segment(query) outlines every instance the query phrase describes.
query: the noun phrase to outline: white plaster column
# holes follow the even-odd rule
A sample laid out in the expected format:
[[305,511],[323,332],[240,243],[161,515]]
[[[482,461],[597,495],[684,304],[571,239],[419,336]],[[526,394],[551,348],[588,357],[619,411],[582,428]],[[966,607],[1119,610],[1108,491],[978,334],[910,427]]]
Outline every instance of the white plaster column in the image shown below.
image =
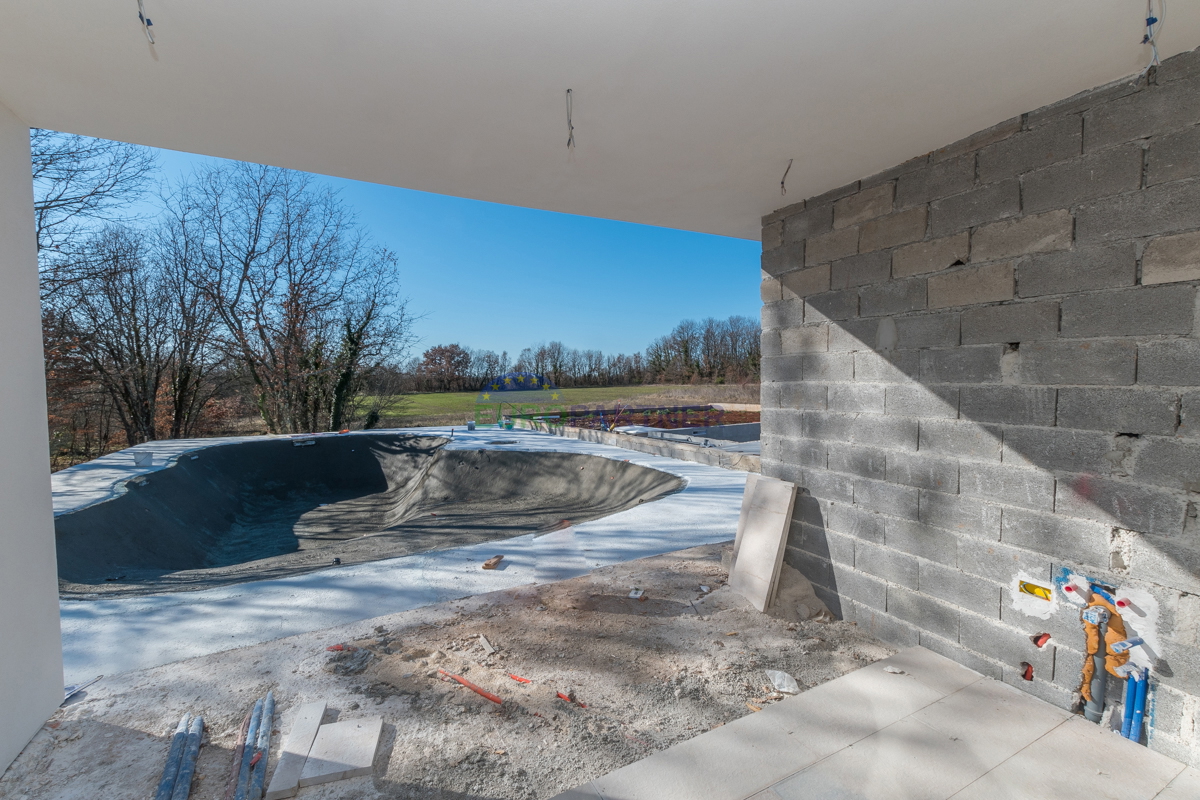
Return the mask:
[[56,560],[49,471],[47,419],[28,126],[0,104],[0,772],[6,768],[61,702],[63,682]]

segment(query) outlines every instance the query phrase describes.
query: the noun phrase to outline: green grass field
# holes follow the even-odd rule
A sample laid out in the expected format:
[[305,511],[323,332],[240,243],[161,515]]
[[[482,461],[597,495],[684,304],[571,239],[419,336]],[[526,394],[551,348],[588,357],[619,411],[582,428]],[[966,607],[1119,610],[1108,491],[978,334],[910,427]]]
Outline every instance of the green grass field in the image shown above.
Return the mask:
[[[457,392],[453,393],[422,393],[407,395],[381,412],[385,418],[433,417],[458,414],[465,419],[473,416],[478,392]],[[633,387],[604,387],[559,389],[562,404],[567,405],[626,402],[635,400],[639,397],[660,393],[665,389],[677,387],[653,386],[637,386]]]

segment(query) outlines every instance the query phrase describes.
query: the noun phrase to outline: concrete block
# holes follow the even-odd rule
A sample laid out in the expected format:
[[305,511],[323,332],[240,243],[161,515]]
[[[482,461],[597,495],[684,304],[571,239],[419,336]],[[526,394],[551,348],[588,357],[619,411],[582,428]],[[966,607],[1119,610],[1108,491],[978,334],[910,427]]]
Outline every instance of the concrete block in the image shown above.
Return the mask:
[[835,471],[880,480],[886,480],[886,462],[885,451],[870,447],[849,445],[841,443],[830,444],[828,456],[828,469]]
[[300,777],[305,763],[322,721],[326,707],[325,702],[315,702],[303,705],[297,711],[288,734],[283,744],[269,785],[266,792],[265,800],[278,800],[294,796],[298,793]]
[[905,589],[895,585],[889,585],[887,592],[887,613],[922,630],[926,630],[952,641],[958,641],[960,612],[955,608],[935,600],[923,594]]
[[866,353],[860,352],[855,354],[855,377],[858,382],[869,382],[896,383],[918,378],[920,370],[920,353],[911,350],[882,353]]
[[1017,628],[981,618],[973,618],[962,626],[959,640],[962,646],[1000,662],[1007,667],[1016,667],[1025,661],[1034,667],[1035,676],[1040,674],[1050,678],[1054,670],[1054,647],[1037,648],[1030,638],[1037,630]]
[[784,409],[764,409],[761,413],[761,434],[765,437],[770,436],[798,438],[802,437],[802,416],[796,412]]
[[802,355],[804,380],[825,381],[852,381],[854,377],[853,370],[853,355],[849,353],[818,353]]
[[886,390],[885,410],[888,415],[956,419],[958,415],[959,391],[956,387],[933,385],[902,385],[900,386],[888,386]]
[[925,238],[928,214],[926,206],[920,206],[871,220],[862,224],[859,246],[861,252],[867,252],[919,241]]
[[1086,135],[1085,148],[1089,152],[1110,146],[1191,126],[1200,121],[1200,89],[1193,81],[1182,81],[1159,86],[1149,85],[1134,93],[1097,106],[1086,114]]
[[1071,115],[1048,120],[1044,124],[1017,134],[979,151],[978,158],[978,177],[981,183],[990,183],[1064,161],[1082,153],[1083,126],[1081,116]]
[[906,208],[923,205],[931,201],[966,191],[974,187],[975,171],[975,159],[973,155],[964,155],[935,163],[900,176],[897,181],[896,198],[896,208]]
[[858,383],[845,385],[830,385],[828,395],[829,410],[844,413],[855,413],[860,412],[880,414],[884,413],[885,403],[885,386]]
[[797,569],[814,584],[837,590],[832,563],[828,560],[796,548],[789,548],[787,553],[788,559],[787,563]]
[[1057,425],[1067,428],[1080,428],[1120,433],[1174,435],[1179,411],[1179,398],[1173,391],[1153,389],[1111,388],[1063,388],[1058,391]]
[[1025,572],[1036,578],[1047,581],[1051,581],[1052,559],[1047,555],[1009,546],[993,541],[969,537],[958,537],[958,567],[968,573],[981,576],[1002,584],[1008,584],[1019,570]]
[[923,594],[941,600],[991,619],[1000,619],[1001,584],[982,581],[976,576],[967,574],[956,568],[929,562],[920,562],[918,590]]
[[793,521],[818,528],[825,528],[825,520],[830,518],[834,507],[840,504],[813,496],[803,489],[798,494],[793,514]]
[[359,776],[370,775],[382,728],[382,718],[375,718],[347,720],[320,726],[304,766],[299,782],[300,787],[316,785]]
[[861,415],[851,420],[849,431],[851,439],[857,443],[897,450],[916,451],[919,431],[918,421],[911,418],[869,415]]
[[965,495],[971,495],[1004,504],[1037,510],[1050,511],[1054,509],[1055,491],[1055,477],[1040,470],[1012,467],[1007,465],[978,462],[962,462],[960,466],[960,492]]
[[1093,341],[1035,343],[1023,345],[1019,351],[1019,360],[1015,370],[1016,377],[1021,383],[1047,385],[1075,384],[1080,385],[1129,385],[1135,382],[1137,367],[1137,345],[1133,341],[1110,340],[1091,340]]
[[1156,238],[1148,244],[1143,254],[1142,265],[1142,285],[1200,280],[1200,231]]
[[760,335],[760,349],[762,357],[770,357],[782,355],[782,350],[780,330],[776,329],[765,329],[764,327]]
[[981,423],[1052,426],[1055,420],[1056,391],[1052,388],[1005,386],[963,387],[960,392],[959,410],[961,419]]
[[858,314],[858,290],[851,289],[817,294],[805,298],[805,314],[809,321],[839,321],[851,318]]
[[884,170],[860,181],[860,188],[867,189],[890,181],[894,181],[901,176],[918,170],[928,164],[928,154],[916,157],[897,165]]
[[871,512],[848,504],[836,504],[832,507],[828,525],[829,529],[855,538],[881,545],[885,540],[885,528],[886,518],[880,514]]
[[788,409],[811,410],[824,410],[827,406],[827,387],[821,384],[802,382],[797,383],[785,383],[780,385],[780,403],[782,408]]
[[854,504],[869,511],[875,511],[904,519],[913,520],[918,519],[918,494],[916,488],[894,484],[890,482],[861,479],[855,482]]
[[767,303],[762,306],[761,313],[761,324],[764,329],[786,328],[801,325],[803,321],[804,306],[802,302],[797,300],[783,300],[779,302]]
[[803,210],[806,203],[802,200],[797,202],[783,207],[763,216],[760,221],[762,226],[765,226],[780,222],[786,218]]
[[1016,509],[1005,508],[1003,516],[1001,541],[1005,544],[1030,550],[1077,563],[1108,567],[1110,526],[1102,523],[1073,519],[1058,515],[1033,513]]
[[855,541],[850,537],[831,532],[821,528],[801,523],[793,523],[789,534],[787,550],[784,556],[784,563],[790,563],[789,558],[796,555],[787,551],[799,550],[839,564],[852,565],[854,561]]
[[912,315],[899,317],[895,320],[897,349],[913,349],[931,347],[952,347],[960,344],[960,314],[956,312],[943,312],[941,313]]
[[865,317],[889,315],[921,310],[926,307],[926,281],[922,279],[911,279],[907,280],[893,281],[881,285],[864,287],[860,293],[860,314]]
[[804,209],[783,219],[783,239],[785,243],[796,243],[824,233],[830,230],[832,225],[832,206],[828,204],[816,204],[810,205],[806,203]]
[[760,266],[762,271],[773,277],[798,269],[803,265],[804,253],[804,242],[787,243],[777,248],[762,253],[760,257]]
[[1179,496],[1167,490],[1142,486],[1134,483],[1086,475],[1065,477],[1059,480],[1056,488],[1055,509],[1060,514],[1113,524],[1125,529],[1164,536],[1178,536],[1183,531],[1186,502]]
[[888,182],[856,193],[835,201],[833,205],[834,216],[833,223],[834,228],[843,228],[891,213],[894,193],[894,184]]
[[857,193],[862,187],[861,181],[854,181],[847,184],[827,191],[821,194],[807,200],[807,205],[811,206],[821,204],[830,204],[844,197]]
[[930,155],[931,162],[939,162],[973,152],[996,142],[1001,141],[1021,131],[1022,125],[1022,117],[1017,116],[982,131],[977,132],[941,149],[934,151]]
[[919,495],[919,518],[921,523],[958,534],[964,534],[994,541],[999,541],[1001,529],[1001,507],[977,499],[956,494],[922,490]]
[[1154,335],[1159,334],[1187,334],[1192,331],[1194,322],[1196,289],[1188,284],[1104,291],[1064,298],[1062,304],[1061,337],[1068,338]]
[[886,607],[887,586],[886,582],[873,576],[844,565],[833,564],[834,585],[829,588],[834,588],[842,594],[852,599],[859,606],[864,606],[881,611]]
[[831,288],[835,290],[852,287],[886,282],[890,276],[890,254],[885,252],[874,252],[849,257],[833,262],[831,266]]
[[854,621],[860,630],[878,639],[889,643],[897,647],[908,647],[920,645],[920,633],[919,629],[882,611],[882,606],[878,608],[857,607],[857,613]]
[[985,266],[961,268],[951,272],[934,275],[928,279],[928,306],[932,309],[956,306],[963,306],[1010,300],[1015,296],[1014,269],[1010,261]]
[[885,522],[885,544],[889,547],[925,559],[952,566],[957,562],[957,537],[952,533],[925,525],[916,519],[889,519]]
[[1076,241],[1085,244],[1109,242],[1190,230],[1196,227],[1195,209],[1200,203],[1200,181],[1183,181],[1164,184],[1099,200],[1086,202],[1075,207]]
[[830,270],[828,264],[807,269],[799,269],[784,273],[780,277],[781,289],[785,292],[790,292],[793,297],[802,298],[828,291],[830,284]]
[[1019,183],[1015,177],[986,185],[930,203],[932,236],[940,237],[1004,218],[1017,216],[1020,210],[1019,193]]
[[776,249],[783,245],[783,225],[782,220],[763,225],[761,235],[762,249],[764,252]]
[[1191,127],[1175,133],[1155,137],[1150,141],[1146,158],[1146,185],[1151,186],[1166,182],[1182,180],[1195,177],[1200,174],[1200,158],[1196,158],[1200,150],[1200,127]]
[[798,355],[784,356],[771,356],[764,354],[760,366],[763,383],[786,381],[795,381],[802,380],[803,372],[803,366],[800,360],[803,356]]
[[760,298],[763,303],[778,302],[782,299],[780,282],[776,279],[768,277],[761,280],[760,287]]
[[785,327],[780,331],[781,343],[781,351],[783,355],[799,353],[824,352],[828,350],[828,324],[823,323],[814,325],[804,325],[796,327]]
[[951,493],[958,493],[958,461],[948,458],[907,453],[888,452],[886,460],[887,468],[886,477],[889,481],[919,488]]
[[897,585],[916,590],[918,581],[918,561],[910,555],[861,541],[856,542],[854,568]]
[[1137,259],[1133,242],[1108,245],[1084,247],[1073,250],[1035,255],[1020,262],[1017,269],[1017,293],[1022,297],[1077,293],[1091,290],[1135,285],[1137,278]]
[[855,418],[851,415],[813,411],[803,413],[803,437],[820,441],[831,441],[844,442],[849,440]]
[[1073,229],[1073,218],[1067,210],[1055,210],[1047,213],[1007,220],[981,226],[973,232],[971,242],[971,261],[976,262],[994,261],[1028,254],[1069,249],[1072,243]]
[[1071,159],[1024,175],[1022,179],[1022,208],[1027,213],[1069,208],[1081,202],[1139,189],[1141,185],[1143,150],[1140,142]]
[[957,644],[928,632],[922,631],[920,635],[920,646],[933,652],[953,660],[969,669],[995,680],[999,680],[1002,673],[1001,667],[995,662],[969,650]]
[[805,439],[779,438],[780,460],[803,467],[810,467],[825,468],[827,464],[827,449],[825,443],[815,440]]
[[1185,339],[1167,339],[1155,342],[1142,342],[1138,344],[1138,383],[1160,386],[1200,386],[1200,341],[1190,338]]
[[922,383],[998,383],[1002,380],[1001,359],[1004,353],[1004,347],[1000,345],[983,345],[941,350],[943,349],[921,350],[920,355],[920,379]]
[[1059,303],[1043,301],[967,309],[962,313],[961,324],[962,344],[1011,343],[1052,339],[1058,338]]
[[1129,573],[1137,578],[1193,595],[1200,593],[1200,550],[1195,543],[1177,535],[1148,535],[1142,534],[1133,539],[1128,557]]
[[896,249],[892,255],[892,274],[895,279],[938,271],[959,264],[965,263],[969,255],[969,232],[964,232],[925,242],[919,242]]
[[859,241],[859,229],[854,227],[833,231],[806,240],[805,253],[806,265],[810,266],[824,264],[857,253]]
[[1200,443],[1185,442],[1172,439],[1162,439],[1150,438],[1145,441],[1136,456],[1129,476],[1137,481],[1200,494]]
[[920,423],[919,444],[919,451],[976,460],[999,461],[1001,457],[1001,429],[983,426],[974,421],[956,421],[933,419],[922,419]]
[[1189,438],[1200,438],[1200,392],[1185,392],[1181,398],[1181,421],[1177,432],[1178,436]]
[[830,338],[829,347],[830,351],[845,352],[853,352],[863,350],[873,350],[876,344],[879,319],[851,319],[830,324]]
[[1114,464],[1108,457],[1112,447],[1112,437],[1106,433],[1050,428],[1009,427],[1004,432],[1004,463],[1020,466],[1029,466],[1057,472],[1094,473],[1107,474]]

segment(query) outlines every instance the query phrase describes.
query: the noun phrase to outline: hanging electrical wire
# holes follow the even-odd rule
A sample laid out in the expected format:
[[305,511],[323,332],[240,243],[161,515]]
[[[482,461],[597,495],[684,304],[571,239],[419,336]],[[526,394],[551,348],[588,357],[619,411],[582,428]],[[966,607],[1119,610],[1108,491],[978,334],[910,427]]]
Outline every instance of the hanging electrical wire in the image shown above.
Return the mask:
[[786,196],[786,179],[792,165],[794,159],[789,159],[789,160],[782,177],[780,183],[781,196]]
[[1151,69],[1160,65],[1157,38],[1161,32],[1165,19],[1165,0],[1159,0],[1158,7],[1158,16],[1154,15],[1153,0],[1147,0],[1147,6],[1145,24],[1146,30],[1142,41],[1143,45],[1151,45],[1151,58],[1149,63],[1136,77],[1134,83],[1138,83],[1143,77],[1147,76]]
[[567,116],[568,136],[567,147],[570,152],[573,152],[575,145],[572,117],[573,94],[571,89],[566,89],[566,106]]
[[153,24],[151,20],[146,16],[144,6],[143,0],[138,0],[138,17],[142,25],[145,34],[150,44],[156,44],[150,28]]

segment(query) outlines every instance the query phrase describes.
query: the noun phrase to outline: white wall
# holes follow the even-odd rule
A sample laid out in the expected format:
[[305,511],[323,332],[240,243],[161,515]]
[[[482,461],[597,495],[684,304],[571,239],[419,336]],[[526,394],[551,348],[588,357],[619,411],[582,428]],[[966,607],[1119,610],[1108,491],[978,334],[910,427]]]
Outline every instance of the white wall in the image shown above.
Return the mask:
[[0,104],[0,771],[6,768],[61,702],[63,685],[54,534],[49,475],[46,404],[33,212],[28,126]]

